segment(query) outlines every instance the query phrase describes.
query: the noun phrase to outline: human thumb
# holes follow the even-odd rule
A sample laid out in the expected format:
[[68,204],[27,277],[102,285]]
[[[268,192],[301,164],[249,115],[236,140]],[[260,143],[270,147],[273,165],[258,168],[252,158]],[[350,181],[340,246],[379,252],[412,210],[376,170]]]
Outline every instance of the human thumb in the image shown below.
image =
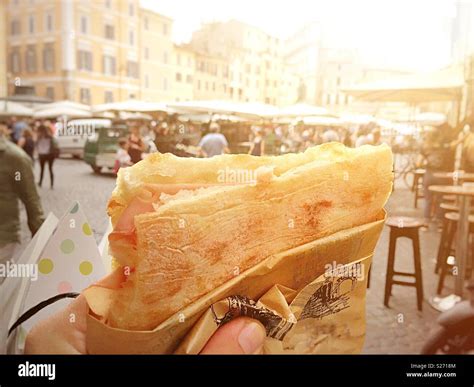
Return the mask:
[[200,354],[257,354],[262,352],[266,334],[265,329],[259,321],[249,318],[241,317],[228,322],[217,330],[208,342]]

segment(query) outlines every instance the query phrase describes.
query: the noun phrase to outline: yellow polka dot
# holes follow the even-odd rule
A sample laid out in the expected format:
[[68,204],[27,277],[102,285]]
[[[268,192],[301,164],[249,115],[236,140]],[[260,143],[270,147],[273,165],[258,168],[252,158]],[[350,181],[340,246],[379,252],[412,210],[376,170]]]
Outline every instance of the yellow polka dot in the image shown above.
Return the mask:
[[83,233],[88,236],[92,235],[92,231],[90,225],[88,223],[84,223],[82,227]]
[[39,260],[38,268],[39,272],[43,274],[47,274],[51,273],[54,267],[53,261],[50,259],[46,258]]
[[93,267],[92,263],[89,261],[83,261],[79,266],[80,273],[86,276],[92,273]]

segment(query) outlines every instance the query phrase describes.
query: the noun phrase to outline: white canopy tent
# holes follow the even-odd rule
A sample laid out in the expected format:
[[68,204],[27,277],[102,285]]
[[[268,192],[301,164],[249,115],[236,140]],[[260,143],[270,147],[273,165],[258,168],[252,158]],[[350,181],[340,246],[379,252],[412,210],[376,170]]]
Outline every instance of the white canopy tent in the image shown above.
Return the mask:
[[260,103],[246,103],[218,100],[204,100],[202,101],[193,101],[179,102],[168,104],[168,106],[179,114],[198,114],[202,113],[207,114],[218,114],[235,115],[253,118],[259,118],[270,117],[276,115],[278,111],[277,108],[271,105]]
[[2,100],[1,102],[0,100],[0,116],[32,116],[34,110],[30,108],[23,105],[19,103],[6,100]]
[[171,111],[166,103],[156,102],[151,102],[136,100],[127,100],[127,101],[107,103],[103,104],[95,105],[91,108],[94,113],[109,112],[136,112],[140,113],[153,112],[159,112],[174,113],[174,111]]
[[404,102],[412,104],[417,104],[425,102],[440,101],[458,101],[461,97],[462,89],[464,85],[464,78],[461,69],[456,67],[432,72],[393,78],[374,82],[360,84],[341,90],[345,93],[359,100],[375,102]]
[[276,115],[278,117],[300,118],[309,117],[334,117],[334,115],[330,114],[326,108],[302,103],[298,103],[293,105],[287,106],[279,109]]
[[34,109],[33,118],[55,118],[63,116],[70,118],[84,118],[91,117],[92,115],[90,107],[87,105],[82,104],[66,100],[60,101],[46,104],[39,106]]

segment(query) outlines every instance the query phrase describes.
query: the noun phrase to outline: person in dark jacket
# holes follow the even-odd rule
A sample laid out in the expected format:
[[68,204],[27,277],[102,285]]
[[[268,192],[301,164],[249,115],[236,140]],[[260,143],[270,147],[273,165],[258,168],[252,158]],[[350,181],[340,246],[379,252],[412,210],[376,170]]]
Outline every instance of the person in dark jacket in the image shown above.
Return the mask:
[[47,162],[50,176],[50,185],[52,190],[54,183],[54,179],[53,164],[58,152],[57,153],[58,148],[55,140],[49,127],[42,125],[38,129],[38,139],[36,145],[41,170],[40,171],[40,179],[38,184],[41,188],[43,179],[45,166]]
[[34,162],[34,160],[35,142],[33,138],[33,132],[29,129],[25,129],[22,134],[22,137],[19,139],[18,144],[30,157]]
[[[44,219],[42,207],[34,181],[34,177],[31,159],[20,147],[7,139],[7,133],[5,125],[0,124],[0,239],[0,263],[4,263],[8,260],[14,260],[18,254],[20,239],[20,214],[19,199],[23,203],[26,209],[28,220],[28,225],[31,232],[34,235],[41,225]],[[4,278],[0,278],[0,286],[3,281]]]

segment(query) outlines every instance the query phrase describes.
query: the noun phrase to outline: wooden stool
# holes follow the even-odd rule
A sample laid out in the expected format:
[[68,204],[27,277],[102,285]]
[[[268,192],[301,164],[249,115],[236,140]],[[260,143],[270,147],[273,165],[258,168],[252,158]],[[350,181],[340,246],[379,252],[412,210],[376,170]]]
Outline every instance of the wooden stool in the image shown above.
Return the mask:
[[[441,294],[443,288],[446,275],[453,266],[448,261],[449,256],[453,254],[454,250],[452,248],[453,243],[456,232],[459,219],[459,213],[455,212],[447,212],[444,217],[443,231],[441,236],[436,265],[435,272],[439,272],[439,278],[437,288],[437,295]],[[474,234],[474,215],[469,215],[469,233]],[[472,258],[472,252],[471,254],[471,260]]]
[[[388,307],[389,299],[391,295],[392,285],[408,286],[412,286],[416,288],[417,300],[417,306],[418,310],[422,310],[423,295],[422,274],[419,238],[418,229],[423,226],[423,223],[413,218],[403,217],[389,217],[385,224],[390,227],[390,239],[385,288],[384,301],[384,305]],[[406,237],[412,240],[413,248],[414,266],[415,270],[414,273],[399,272],[395,270],[395,260],[396,240],[400,237]],[[395,276],[414,277],[416,281],[412,282],[392,279]]]
[[[442,232],[440,240],[436,262],[435,269],[435,274],[438,274],[440,267],[442,263],[451,253],[451,245],[449,245],[449,250],[447,250],[448,246],[447,246],[449,230],[451,226],[452,221],[444,215],[450,212],[458,212],[459,208],[457,205],[449,203],[443,203],[439,206],[443,211],[443,221]],[[474,214],[474,208],[471,208],[471,214]],[[452,215],[449,216],[452,217]]]
[[425,169],[416,169],[414,172],[414,178],[413,183],[412,190],[415,194],[414,199],[414,207],[417,208],[417,204],[418,200],[424,197],[422,191],[423,193],[423,177],[425,174]]

